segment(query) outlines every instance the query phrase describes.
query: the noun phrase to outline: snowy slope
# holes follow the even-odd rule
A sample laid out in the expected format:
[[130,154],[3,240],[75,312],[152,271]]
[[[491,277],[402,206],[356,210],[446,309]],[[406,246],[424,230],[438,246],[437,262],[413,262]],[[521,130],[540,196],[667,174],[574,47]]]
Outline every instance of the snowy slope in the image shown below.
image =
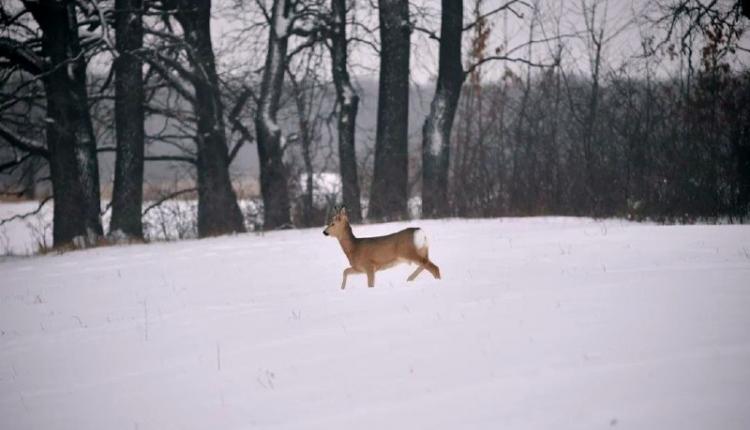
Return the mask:
[[[444,280],[436,281],[424,272],[413,284],[403,282],[413,268],[402,266],[377,274],[375,289],[367,289],[364,276],[350,277],[347,291],[338,290],[346,261],[336,242],[317,229],[179,242],[104,248],[42,257],[10,259],[0,263],[0,429],[334,429],[338,428],[681,429],[750,429],[750,229],[746,226],[658,226],[564,218],[468,221],[419,221],[430,237],[432,259],[440,266]],[[392,231],[406,223],[355,227],[355,234],[368,235]]]

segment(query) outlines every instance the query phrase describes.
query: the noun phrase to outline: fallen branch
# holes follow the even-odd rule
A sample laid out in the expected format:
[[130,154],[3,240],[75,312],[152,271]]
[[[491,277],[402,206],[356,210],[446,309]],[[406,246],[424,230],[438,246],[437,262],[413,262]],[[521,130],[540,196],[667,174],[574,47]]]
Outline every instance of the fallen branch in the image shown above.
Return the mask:
[[38,214],[46,204],[51,200],[53,200],[53,196],[48,196],[40,202],[38,207],[33,211],[23,214],[18,214],[6,219],[0,220],[0,226],[18,219],[24,219],[31,216]]
[[179,190],[164,196],[163,197],[147,207],[142,213],[142,216],[145,216],[150,210],[155,208],[159,206],[164,203],[164,202],[180,195],[192,192],[196,192],[198,189],[196,187],[180,190]]

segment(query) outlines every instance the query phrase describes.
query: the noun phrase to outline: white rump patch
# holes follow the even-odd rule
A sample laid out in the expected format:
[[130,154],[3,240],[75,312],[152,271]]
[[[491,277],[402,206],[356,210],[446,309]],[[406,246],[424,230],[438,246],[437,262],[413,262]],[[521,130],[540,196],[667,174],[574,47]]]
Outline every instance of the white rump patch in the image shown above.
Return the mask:
[[428,245],[427,237],[423,230],[421,229],[417,229],[414,233],[413,238],[414,244],[417,249],[422,249],[427,247]]

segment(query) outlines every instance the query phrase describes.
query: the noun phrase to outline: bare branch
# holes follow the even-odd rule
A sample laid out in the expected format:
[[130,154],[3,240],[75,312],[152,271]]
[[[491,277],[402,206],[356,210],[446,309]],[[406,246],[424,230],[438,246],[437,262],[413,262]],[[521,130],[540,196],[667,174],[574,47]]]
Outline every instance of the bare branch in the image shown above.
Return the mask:
[[168,66],[172,68],[179,73],[182,78],[191,82],[196,82],[198,78],[196,74],[186,68],[177,60],[166,56],[158,52],[153,55]]
[[431,39],[435,40],[439,42],[440,38],[435,32],[424,27],[414,25],[412,28],[417,31],[425,34]]
[[34,75],[39,75],[45,70],[45,64],[44,60],[22,43],[7,37],[0,37],[0,56],[5,57],[17,64],[26,71]]
[[18,135],[3,124],[0,124],[0,137],[4,138],[9,144],[19,149],[29,153],[43,157],[47,160],[50,156],[49,151],[40,144],[28,138]]
[[257,97],[249,86],[244,86],[244,88],[228,117],[232,125],[232,131],[239,131],[241,135],[239,140],[231,150],[229,154],[229,163],[233,162],[241,147],[245,144],[253,141],[254,137],[250,131],[239,119],[239,115],[250,97],[257,103]]
[[172,87],[185,99],[194,104],[196,99],[189,89],[185,86],[183,82],[173,75],[170,72],[164,65],[152,57],[146,56],[144,59],[151,67],[158,74],[164,79],[169,82]]
[[463,27],[463,31],[467,31],[471,29],[477,25],[479,21],[483,20],[497,13],[502,11],[507,10],[514,14],[517,18],[521,19],[525,16],[511,7],[516,3],[532,9],[532,5],[522,0],[511,0],[506,3],[486,13],[479,16],[476,20],[469,24]]
[[193,187],[187,189],[179,190],[164,196],[155,202],[150,205],[142,212],[142,216],[144,216],[151,210],[159,206],[165,202],[180,195],[189,193],[193,192],[197,192],[197,187]]
[[[12,169],[21,164],[28,159],[35,155],[28,153],[20,158],[16,157],[12,160],[6,163],[0,164],[0,173],[4,172],[5,170]],[[8,173],[12,173],[12,171]]]
[[[193,157],[176,155],[151,155],[149,156],[144,156],[144,161],[159,161],[180,162],[184,162],[193,164],[197,164],[197,160]],[[107,147],[103,147],[97,148],[97,153],[106,152],[116,152],[116,147],[109,146]]]
[[469,67],[464,71],[464,76],[468,75],[472,73],[479,67],[488,62],[493,61],[504,61],[520,63],[530,66],[543,68],[556,66],[558,62],[548,63],[538,63],[524,58],[510,57],[503,55],[496,55],[483,58],[479,61]]
[[144,161],[160,161],[179,162],[183,162],[193,164],[197,164],[197,160],[194,158],[186,156],[172,156],[167,155],[163,156],[144,156]]

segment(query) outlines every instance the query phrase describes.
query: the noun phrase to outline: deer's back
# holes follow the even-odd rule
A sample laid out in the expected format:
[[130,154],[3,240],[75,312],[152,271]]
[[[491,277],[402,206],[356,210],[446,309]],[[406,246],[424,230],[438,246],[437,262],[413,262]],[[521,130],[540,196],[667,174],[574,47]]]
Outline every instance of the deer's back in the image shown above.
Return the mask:
[[358,248],[357,257],[362,258],[379,265],[384,265],[394,263],[403,260],[409,261],[418,257],[414,237],[419,228],[408,228],[386,235],[373,237],[359,238],[357,246]]

